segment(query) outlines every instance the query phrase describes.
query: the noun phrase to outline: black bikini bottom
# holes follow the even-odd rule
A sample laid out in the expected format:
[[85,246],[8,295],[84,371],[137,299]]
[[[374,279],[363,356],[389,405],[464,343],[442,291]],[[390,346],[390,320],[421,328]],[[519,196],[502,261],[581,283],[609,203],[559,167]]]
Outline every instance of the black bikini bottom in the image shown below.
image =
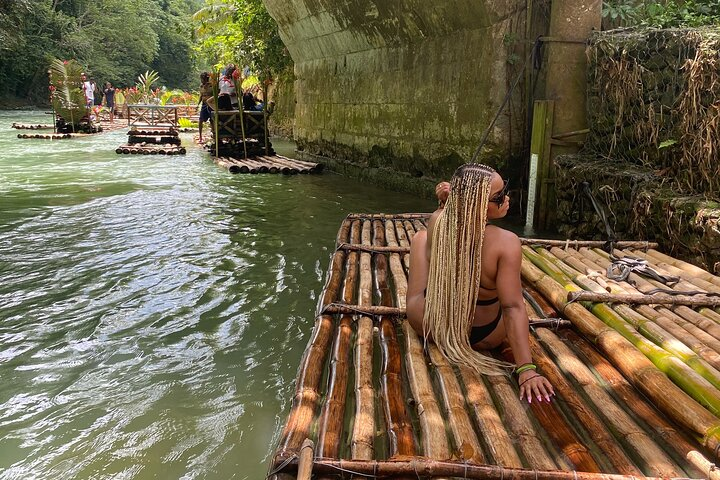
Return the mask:
[[469,341],[471,345],[473,345],[483,340],[491,334],[497,327],[502,317],[502,308],[499,308],[496,318],[488,324],[480,326],[473,326],[470,333],[469,337]]
[[[495,330],[499,323],[502,317],[502,308],[499,308],[495,319],[488,324],[481,326],[473,326],[469,336],[470,346],[483,340]],[[498,302],[499,300],[496,296],[495,298],[486,300],[476,300],[476,306],[487,306]],[[424,295],[426,298],[427,289],[424,289]]]

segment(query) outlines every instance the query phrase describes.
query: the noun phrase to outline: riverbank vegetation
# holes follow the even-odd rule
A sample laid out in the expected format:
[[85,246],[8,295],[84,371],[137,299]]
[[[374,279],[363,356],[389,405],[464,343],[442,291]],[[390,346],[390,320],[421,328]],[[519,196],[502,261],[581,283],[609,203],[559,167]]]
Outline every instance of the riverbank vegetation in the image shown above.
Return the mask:
[[606,23],[605,27],[645,26],[658,28],[695,27],[720,24],[720,0],[675,0],[655,1],[621,0],[608,0],[603,3],[603,13]]
[[266,10],[261,0],[104,0],[100,2],[89,0],[15,0],[0,3],[0,104],[47,104],[47,70],[53,58],[76,59],[91,77],[102,84],[107,80],[120,87],[134,85],[139,74],[148,71],[157,71],[162,85],[170,89],[196,89],[200,70],[217,70],[220,66],[231,62],[247,68],[244,73],[252,72],[261,81],[269,81],[288,69],[291,61],[279,37],[277,26]]

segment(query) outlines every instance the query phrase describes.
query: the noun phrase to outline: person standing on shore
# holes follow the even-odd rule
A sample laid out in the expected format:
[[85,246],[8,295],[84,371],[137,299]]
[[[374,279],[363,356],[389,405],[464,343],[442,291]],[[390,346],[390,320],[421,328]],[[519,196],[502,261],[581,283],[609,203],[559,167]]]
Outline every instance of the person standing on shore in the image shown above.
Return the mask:
[[109,110],[110,123],[114,123],[115,93],[115,89],[110,82],[106,82],[105,88],[103,93],[105,97],[106,105]]
[[82,88],[85,96],[86,102],[86,106],[90,108],[94,105],[94,91],[93,86],[90,81],[89,82],[86,75],[83,71],[81,74]]

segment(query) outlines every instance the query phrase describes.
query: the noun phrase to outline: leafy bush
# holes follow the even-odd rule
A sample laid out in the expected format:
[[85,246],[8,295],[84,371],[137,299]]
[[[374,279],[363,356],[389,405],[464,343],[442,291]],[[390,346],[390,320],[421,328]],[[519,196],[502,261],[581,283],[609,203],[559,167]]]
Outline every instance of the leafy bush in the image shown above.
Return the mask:
[[720,25],[720,0],[668,0],[661,2],[630,0],[610,0],[603,3],[603,16],[615,26],[644,26],[660,28],[687,27],[697,27],[705,25]]

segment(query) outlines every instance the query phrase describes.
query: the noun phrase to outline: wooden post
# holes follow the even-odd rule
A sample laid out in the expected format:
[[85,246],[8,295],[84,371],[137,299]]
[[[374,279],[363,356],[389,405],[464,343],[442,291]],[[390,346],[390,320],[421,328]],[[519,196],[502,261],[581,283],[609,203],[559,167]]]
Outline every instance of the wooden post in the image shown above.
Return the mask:
[[[586,112],[587,64],[585,53],[586,40],[593,30],[600,30],[602,0],[553,0],[551,10],[549,36],[542,38],[547,47],[547,62],[546,99],[555,101],[551,131],[553,135],[584,130],[587,126]],[[551,184],[554,178],[554,158],[560,154],[576,153],[580,147],[572,142],[551,142],[548,167],[546,200],[548,206],[545,217],[538,222],[538,228],[544,229],[555,224],[556,208],[555,188]]]
[[528,193],[527,215],[526,224],[542,229],[546,228],[548,204],[548,193],[550,154],[551,149],[550,142],[553,125],[553,119],[555,102],[551,100],[538,100],[534,104],[531,146],[531,154]]

